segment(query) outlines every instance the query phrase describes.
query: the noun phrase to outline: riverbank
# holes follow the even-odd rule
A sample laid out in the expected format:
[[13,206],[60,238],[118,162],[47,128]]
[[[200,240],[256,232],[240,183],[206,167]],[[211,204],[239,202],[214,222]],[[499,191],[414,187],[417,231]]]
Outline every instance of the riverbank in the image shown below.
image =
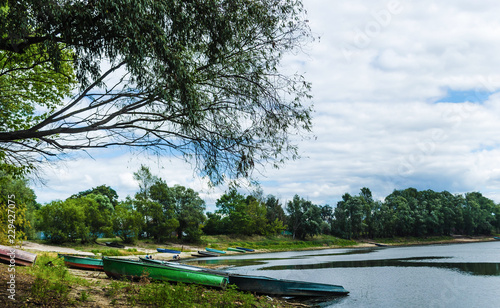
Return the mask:
[[[23,249],[37,253],[39,257],[36,265],[31,268],[16,267],[16,301],[8,301],[6,307],[29,307],[33,306],[58,307],[64,306],[87,307],[148,307],[152,306],[165,307],[178,307],[176,299],[183,298],[182,306],[203,307],[289,307],[306,306],[302,303],[296,303],[266,296],[257,296],[231,289],[223,290],[210,289],[198,286],[178,284],[158,283],[147,281],[136,283],[108,279],[104,273],[98,272],[67,269],[60,258],[57,258],[57,253],[100,254],[128,255],[132,257],[136,255],[154,254],[156,259],[169,259],[173,255],[156,253],[157,244],[146,241],[141,241],[121,249],[105,247],[101,244],[71,244],[62,246],[48,245],[43,243],[25,242]],[[377,245],[399,246],[464,243],[487,241],[494,241],[493,236],[480,236],[476,237],[462,236],[414,238],[369,239],[356,241],[349,241],[327,236],[322,236],[306,241],[297,241],[284,237],[269,238],[259,237],[251,237],[207,236],[201,245],[188,245],[171,243],[160,246],[182,250],[181,258],[193,258],[192,254],[207,247],[225,249],[238,246],[256,249],[256,253],[273,252],[277,251],[369,247]],[[6,286],[9,278],[6,265],[0,265],[1,283]],[[6,289],[1,289],[0,297],[7,298]],[[227,254],[240,254],[234,251]]]
[[303,307],[303,304],[290,302],[282,299],[265,296],[260,296],[238,291],[233,288],[228,288],[224,290],[180,283],[174,284],[150,281],[145,278],[137,282],[124,281],[109,279],[104,272],[70,269],[65,266],[63,260],[54,253],[43,252],[38,254],[37,263],[32,267],[16,267],[14,278],[9,277],[8,265],[0,263],[0,284],[7,286],[10,280],[14,279],[14,296],[4,288],[0,288],[0,297],[4,307],[94,307],[106,308],[111,307],[252,307],[260,308],[271,307],[284,308]]
[[172,243],[157,244],[147,240],[142,240],[130,245],[125,244],[123,249],[108,247],[100,243],[115,239],[99,239],[99,243],[90,243],[86,244],[72,243],[61,245],[52,245],[39,241],[25,241],[22,248],[32,252],[52,252],[71,254],[118,256],[153,255],[159,259],[171,259],[174,255],[170,253],[158,253],[156,248],[166,248],[181,251],[180,255],[181,259],[192,258],[199,250],[203,250],[207,247],[225,251],[227,255],[237,255],[241,253],[226,250],[230,247],[244,247],[254,249],[254,253],[326,249],[343,248],[357,248],[379,246],[400,246],[467,243],[471,242],[494,241],[494,235],[488,236],[468,236],[462,235],[427,237],[402,237],[348,240],[335,237],[322,235],[303,241],[293,239],[289,237],[237,236],[220,235],[216,236],[204,236],[199,244]]

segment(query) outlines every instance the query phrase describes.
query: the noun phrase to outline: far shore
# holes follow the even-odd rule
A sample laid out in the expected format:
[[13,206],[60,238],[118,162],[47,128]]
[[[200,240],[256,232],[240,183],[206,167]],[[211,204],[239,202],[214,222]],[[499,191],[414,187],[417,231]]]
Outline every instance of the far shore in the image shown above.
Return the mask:
[[[381,239],[366,239],[356,240],[354,244],[350,245],[322,245],[306,247],[289,247],[289,249],[283,248],[272,249],[268,248],[256,249],[255,252],[249,252],[246,254],[255,253],[265,253],[285,251],[298,251],[343,248],[361,248],[383,246],[400,246],[423,245],[455,244],[479,242],[496,241],[493,236],[473,236],[455,235],[450,237],[426,238],[403,238]],[[30,241],[24,241],[22,249],[34,252],[53,252],[65,254],[95,255],[87,249],[80,249],[80,247],[73,248],[69,247]],[[128,245],[122,250],[136,250],[130,257],[134,255],[154,255],[156,259],[172,260],[173,254],[168,253],[158,253],[155,249],[142,247],[138,245]],[[196,254],[198,250],[205,250],[205,245],[172,244],[173,247],[183,251],[179,255],[181,259],[187,259],[196,258],[191,254]],[[241,253],[230,251],[226,251],[226,255],[240,255]],[[219,247],[225,243],[217,243]],[[166,246],[158,244],[157,246],[160,247]]]

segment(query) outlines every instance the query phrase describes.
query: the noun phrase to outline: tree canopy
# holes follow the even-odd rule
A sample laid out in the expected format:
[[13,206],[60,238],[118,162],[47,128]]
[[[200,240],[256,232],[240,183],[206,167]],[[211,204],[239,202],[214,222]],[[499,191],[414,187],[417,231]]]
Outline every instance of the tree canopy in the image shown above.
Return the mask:
[[[311,129],[311,109],[303,104],[309,97],[310,85],[299,75],[285,75],[278,70],[283,55],[298,49],[311,37],[301,0],[216,0],[212,1],[190,0],[127,1],[120,0],[87,1],[51,0],[4,1],[0,5],[0,56],[21,59],[14,62],[18,72],[31,72],[45,68],[58,77],[53,79],[60,88],[53,95],[56,101],[48,103],[22,98],[22,85],[7,81],[12,93],[26,104],[15,108],[7,108],[0,118],[5,129],[0,132],[0,151],[5,153],[4,161],[13,165],[29,162],[33,165],[41,156],[47,158],[69,150],[99,148],[113,146],[146,147],[154,153],[169,153],[194,162],[196,169],[214,183],[219,183],[228,178],[248,177],[257,165],[269,163],[276,166],[297,155],[296,146],[288,137],[292,134],[303,134]],[[67,101],[59,98],[70,88],[74,79],[72,68],[76,77],[78,91]],[[40,88],[40,98],[49,93],[51,88]],[[0,75],[11,75],[8,69],[0,68]],[[28,117],[32,120],[19,125],[17,121]]]

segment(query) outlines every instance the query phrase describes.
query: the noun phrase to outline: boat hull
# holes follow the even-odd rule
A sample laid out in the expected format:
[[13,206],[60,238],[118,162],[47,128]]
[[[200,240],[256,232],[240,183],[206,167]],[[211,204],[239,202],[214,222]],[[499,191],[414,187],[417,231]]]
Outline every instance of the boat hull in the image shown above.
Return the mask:
[[229,280],[225,276],[208,273],[186,270],[188,269],[176,269],[164,266],[160,264],[151,264],[139,261],[135,261],[122,259],[104,257],[103,259],[104,271],[109,277],[118,278],[126,277],[130,279],[135,279],[143,277],[146,277],[157,280],[199,284],[209,286],[221,288],[225,288]]
[[161,253],[167,253],[180,254],[181,252],[182,251],[167,249],[161,248],[157,248],[157,251]]
[[247,248],[241,247],[235,247],[238,249],[250,252],[254,252],[256,250]]
[[82,257],[65,255],[62,255],[63,259],[64,257],[64,262],[66,266],[79,269],[92,270],[96,270],[103,271],[103,261],[102,259],[98,259]]
[[218,253],[206,251],[198,251],[198,254],[208,257],[218,257],[219,255]]
[[211,248],[206,248],[205,247],[206,251],[211,252],[222,254],[224,254],[227,252]]
[[230,251],[238,252],[243,253],[247,253],[245,252],[247,251],[236,248],[228,247],[227,250]]
[[18,249],[7,246],[0,245],[0,262],[8,264],[15,264],[16,266],[20,265],[27,266],[32,266],[36,262],[37,256],[36,254],[28,252]]
[[237,286],[241,290],[256,293],[263,294],[284,296],[311,297],[340,296],[350,293],[341,286],[316,283],[297,281],[278,279],[262,276],[255,276],[231,274],[229,276],[229,283]]

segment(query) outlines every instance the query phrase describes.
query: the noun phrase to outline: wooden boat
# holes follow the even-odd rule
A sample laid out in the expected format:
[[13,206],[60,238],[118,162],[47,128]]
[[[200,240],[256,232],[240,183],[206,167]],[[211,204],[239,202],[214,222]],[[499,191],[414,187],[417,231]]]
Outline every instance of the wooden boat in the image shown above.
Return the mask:
[[211,248],[206,248],[205,247],[206,251],[211,252],[213,252],[221,254],[225,254],[227,252]]
[[278,279],[262,276],[253,276],[247,275],[229,274],[229,283],[237,286],[240,290],[262,294],[284,296],[322,297],[327,296],[339,296],[346,295],[350,293],[341,286],[308,282]]
[[28,252],[8,246],[0,245],[0,262],[10,264],[17,266],[21,265],[24,266],[32,266],[36,261],[37,255],[33,253]]
[[82,269],[103,270],[103,260],[94,258],[85,257],[70,255],[60,255],[64,258],[64,262],[66,266],[74,268]]
[[241,247],[235,247],[238,249],[250,252],[254,252],[256,250],[247,248]]
[[168,249],[164,248],[157,248],[157,251],[161,253],[167,253],[180,254],[181,252],[182,251]]
[[227,250],[230,251],[238,252],[243,253],[247,253],[245,252],[247,251],[236,248],[228,247]]
[[103,264],[105,273],[110,277],[115,278],[120,278],[124,277],[133,279],[143,277],[145,276],[152,279],[177,282],[201,284],[214,287],[225,288],[228,282],[227,276],[185,269],[176,269],[159,264],[155,264],[138,261],[123,259],[103,257]]
[[105,242],[106,246],[110,247],[119,248],[125,248],[125,246],[116,242]]
[[204,251],[198,251],[198,254],[205,256],[212,257],[217,257],[221,255],[219,254],[214,252]]

